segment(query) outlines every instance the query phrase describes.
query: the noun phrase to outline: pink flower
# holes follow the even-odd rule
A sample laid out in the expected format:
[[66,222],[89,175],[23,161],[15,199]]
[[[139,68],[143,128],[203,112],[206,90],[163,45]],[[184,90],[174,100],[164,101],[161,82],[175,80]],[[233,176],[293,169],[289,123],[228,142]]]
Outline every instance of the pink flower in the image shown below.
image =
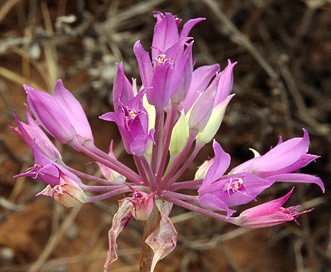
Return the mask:
[[324,193],[325,188],[321,179],[315,176],[306,174],[296,173],[291,173],[307,165],[319,157],[318,155],[307,154],[309,146],[309,136],[307,131],[303,128],[304,134],[302,138],[294,138],[284,142],[280,141],[277,145],[265,154],[254,158],[243,163],[231,170],[229,174],[234,174],[248,172],[260,177],[282,182],[284,181],[289,182],[314,183],[318,185]]
[[149,117],[147,112],[143,105],[143,97],[147,90],[141,90],[135,97],[131,86],[128,83],[121,65],[119,65],[114,87],[114,104],[115,112],[110,112],[102,115],[100,118],[107,121],[112,121],[116,123],[121,134],[125,149],[130,154],[138,156],[143,156],[149,145],[149,144],[153,139],[154,129],[148,131],[148,123]]
[[294,189],[294,186],[289,193],[282,197],[262,204],[246,210],[241,213],[233,222],[235,224],[242,227],[253,228],[259,228],[268,227],[276,225],[281,224],[288,221],[296,221],[296,217],[303,214],[310,212],[312,209],[300,212],[296,211],[300,206],[292,206],[287,208],[281,207],[288,199],[291,195]]
[[216,141],[214,141],[213,146],[215,155],[213,163],[208,170],[201,186],[198,191],[199,195],[199,201],[200,205],[208,209],[219,211],[226,211],[228,216],[230,216],[236,211],[229,208],[231,206],[241,205],[249,202],[253,200],[263,191],[271,186],[275,181],[261,178],[249,173],[245,173],[230,175],[223,175],[230,163],[230,155],[226,153]]
[[176,103],[183,101],[187,95],[192,77],[193,64],[192,55],[192,49],[193,43],[189,41],[188,34],[195,24],[205,19],[199,18],[191,20],[184,24],[181,32],[177,29],[181,20],[175,16],[169,13],[164,14],[157,12],[155,15],[157,22],[154,29],[151,57],[143,48],[139,40],[134,46],[134,50],[137,60],[143,87],[149,89],[147,96],[149,103],[153,105],[158,109],[162,109],[166,107],[171,99]]
[[62,81],[58,80],[55,87],[53,96],[48,94],[48,93],[36,90],[27,85],[24,85],[27,95],[29,106],[38,123],[43,126],[48,133],[49,133],[62,144],[66,143],[79,150],[81,145],[93,145],[93,135],[89,123],[82,107],[78,101],[63,85]]

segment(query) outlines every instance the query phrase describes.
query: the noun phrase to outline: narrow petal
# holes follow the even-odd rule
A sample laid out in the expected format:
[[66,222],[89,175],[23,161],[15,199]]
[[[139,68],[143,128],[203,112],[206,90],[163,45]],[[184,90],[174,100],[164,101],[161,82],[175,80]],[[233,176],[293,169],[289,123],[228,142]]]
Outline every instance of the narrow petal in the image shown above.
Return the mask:
[[17,116],[16,111],[14,113],[14,117],[17,123],[17,127],[10,126],[10,128],[16,132],[26,143],[32,149],[34,142],[42,152],[49,158],[54,161],[61,160],[61,155],[58,150],[50,140],[44,132],[36,123],[32,118],[27,108],[26,109],[26,113],[28,121],[28,124],[25,123],[19,120]]
[[210,118],[211,114],[213,110],[213,106],[216,94],[216,89],[210,88],[208,88],[205,92],[201,94],[192,107],[189,117],[189,127],[196,130],[200,132],[204,129]]
[[148,52],[144,50],[139,40],[135,44],[133,49],[137,60],[140,75],[142,83],[142,85],[146,88],[150,86],[151,86],[151,81],[153,74],[153,69],[151,60]]
[[262,156],[257,159],[252,168],[252,171],[255,172],[263,171],[264,172],[273,171],[276,169],[284,168],[294,163],[300,159],[308,150],[309,144],[309,138],[308,134],[306,130],[304,130],[304,136],[301,138],[294,138],[286,141],[278,145]]
[[214,194],[208,193],[207,193],[200,196],[199,197],[199,204],[203,207],[210,210],[217,211],[224,211],[226,212],[228,217],[229,217],[237,210],[234,210],[230,209],[226,203],[221,199]]
[[325,190],[325,187],[323,181],[318,177],[312,175],[299,173],[289,173],[285,174],[280,174],[268,177],[269,179],[273,179],[278,182],[284,182],[303,183],[312,183],[318,185],[321,189],[324,194]]
[[220,80],[219,80],[217,89],[217,93],[214,104],[216,106],[227,98],[232,90],[233,82],[233,69],[236,64],[236,62],[232,64],[230,60],[228,60],[228,64],[226,68],[221,72]]
[[199,190],[200,193],[212,183],[221,177],[228,168],[230,164],[231,160],[231,159],[230,155],[223,150],[221,146],[218,142],[214,140],[213,145],[214,153],[215,155],[213,163],[210,167],[205,177]]
[[113,100],[114,108],[116,112],[121,110],[121,107],[119,103],[125,104],[126,106],[128,102],[133,99],[134,95],[132,87],[129,81],[125,75],[124,72],[122,64],[118,64],[117,66],[118,68],[113,88]]
[[[179,37],[177,24],[175,18],[176,17],[169,13],[165,13],[165,14],[160,21],[159,19],[155,26],[152,44],[152,58],[155,59],[160,53],[164,53],[164,52],[178,41]],[[157,16],[161,17],[159,13]]]
[[214,64],[214,65],[200,67],[193,71],[191,83],[189,88],[188,93],[185,99],[181,104],[181,108],[186,112],[191,108],[194,103],[201,93],[203,93],[206,89],[211,80],[216,74],[216,73],[219,69],[219,65],[218,64]]
[[192,19],[188,21],[184,24],[181,32],[180,33],[180,39],[188,37],[189,33],[194,26],[198,23],[207,19],[203,18],[194,18],[196,19]]
[[259,228],[268,227],[281,224],[288,221],[296,221],[296,217],[303,214],[310,212],[312,209],[300,212],[296,211],[300,206],[294,206],[286,208],[282,207],[282,206],[287,200],[293,192],[293,188],[289,193],[282,197],[262,204],[244,211],[236,218],[231,222],[239,226],[250,228]]
[[155,70],[151,85],[153,87],[147,93],[148,102],[153,105],[157,108],[162,109],[167,106],[170,100],[170,91],[172,91],[168,89],[169,83],[171,80],[173,72],[173,68],[169,62],[166,62],[160,66]]
[[65,88],[62,82],[62,80],[58,80],[55,87],[53,96],[54,98],[62,108],[66,115],[70,121],[76,132],[76,137],[78,137],[79,142],[88,141],[93,141],[93,137],[90,125],[87,118],[85,113],[81,105],[77,99],[72,95],[72,93]]
[[230,102],[234,95],[235,94],[231,95],[230,95],[216,106],[213,109],[210,117],[208,121],[203,130],[203,131],[199,132],[199,133],[196,138],[198,142],[199,141],[205,144],[209,143],[214,137],[219,129],[223,120],[228,103]]

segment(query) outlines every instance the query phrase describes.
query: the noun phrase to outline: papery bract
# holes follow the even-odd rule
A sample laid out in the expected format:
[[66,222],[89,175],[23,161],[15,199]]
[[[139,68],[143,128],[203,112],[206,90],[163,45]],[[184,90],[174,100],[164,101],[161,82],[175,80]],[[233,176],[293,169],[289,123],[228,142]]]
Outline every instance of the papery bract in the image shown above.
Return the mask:
[[172,252],[176,246],[178,234],[169,216],[172,209],[172,203],[166,202],[160,199],[156,201],[156,206],[160,213],[161,217],[160,223],[158,228],[148,236],[145,242],[151,247],[154,253],[150,271],[153,272],[158,261],[162,259]]
[[53,199],[67,207],[74,207],[76,208],[82,205],[86,200],[86,196],[84,192],[78,185],[78,184],[67,176],[60,172],[60,175],[59,184],[54,186],[53,188],[49,185],[42,191],[36,195],[42,195],[52,197]]
[[116,242],[117,238],[120,233],[124,228],[133,218],[133,216],[131,212],[133,204],[128,200],[127,199],[123,199],[119,201],[119,208],[117,212],[113,217],[112,224],[112,226],[108,233],[109,244],[109,248],[107,252],[107,256],[106,261],[104,267],[104,272],[107,272],[110,265],[112,263],[118,259],[118,247]]
[[136,220],[147,220],[152,211],[154,207],[155,195],[155,193],[149,194],[136,190],[132,187],[132,196],[127,198],[133,205],[132,204],[131,212],[133,216]]

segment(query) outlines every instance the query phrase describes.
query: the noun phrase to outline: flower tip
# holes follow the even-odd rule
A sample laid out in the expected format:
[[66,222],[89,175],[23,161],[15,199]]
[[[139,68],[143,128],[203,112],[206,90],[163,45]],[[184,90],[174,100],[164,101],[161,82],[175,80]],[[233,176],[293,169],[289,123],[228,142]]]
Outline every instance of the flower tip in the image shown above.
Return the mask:
[[58,88],[63,88],[64,86],[62,79],[58,79],[56,82],[55,86],[55,90]]
[[32,91],[34,90],[30,85],[24,84],[23,83],[23,87],[26,93],[27,94],[28,94]]
[[238,62],[237,61],[233,62],[232,63],[230,59],[226,60],[228,61],[228,65],[234,67]]
[[303,139],[307,141],[309,143],[310,138],[309,140],[309,134],[305,128],[302,128],[303,132]]

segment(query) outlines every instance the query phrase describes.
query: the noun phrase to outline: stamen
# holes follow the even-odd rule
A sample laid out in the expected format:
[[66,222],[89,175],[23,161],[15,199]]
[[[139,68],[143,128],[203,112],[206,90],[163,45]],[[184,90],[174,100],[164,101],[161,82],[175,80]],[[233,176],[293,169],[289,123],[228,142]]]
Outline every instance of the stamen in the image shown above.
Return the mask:
[[230,178],[230,181],[224,185],[223,191],[227,191],[229,195],[232,193],[234,193],[239,191],[244,187],[243,184],[244,182],[242,178]]

